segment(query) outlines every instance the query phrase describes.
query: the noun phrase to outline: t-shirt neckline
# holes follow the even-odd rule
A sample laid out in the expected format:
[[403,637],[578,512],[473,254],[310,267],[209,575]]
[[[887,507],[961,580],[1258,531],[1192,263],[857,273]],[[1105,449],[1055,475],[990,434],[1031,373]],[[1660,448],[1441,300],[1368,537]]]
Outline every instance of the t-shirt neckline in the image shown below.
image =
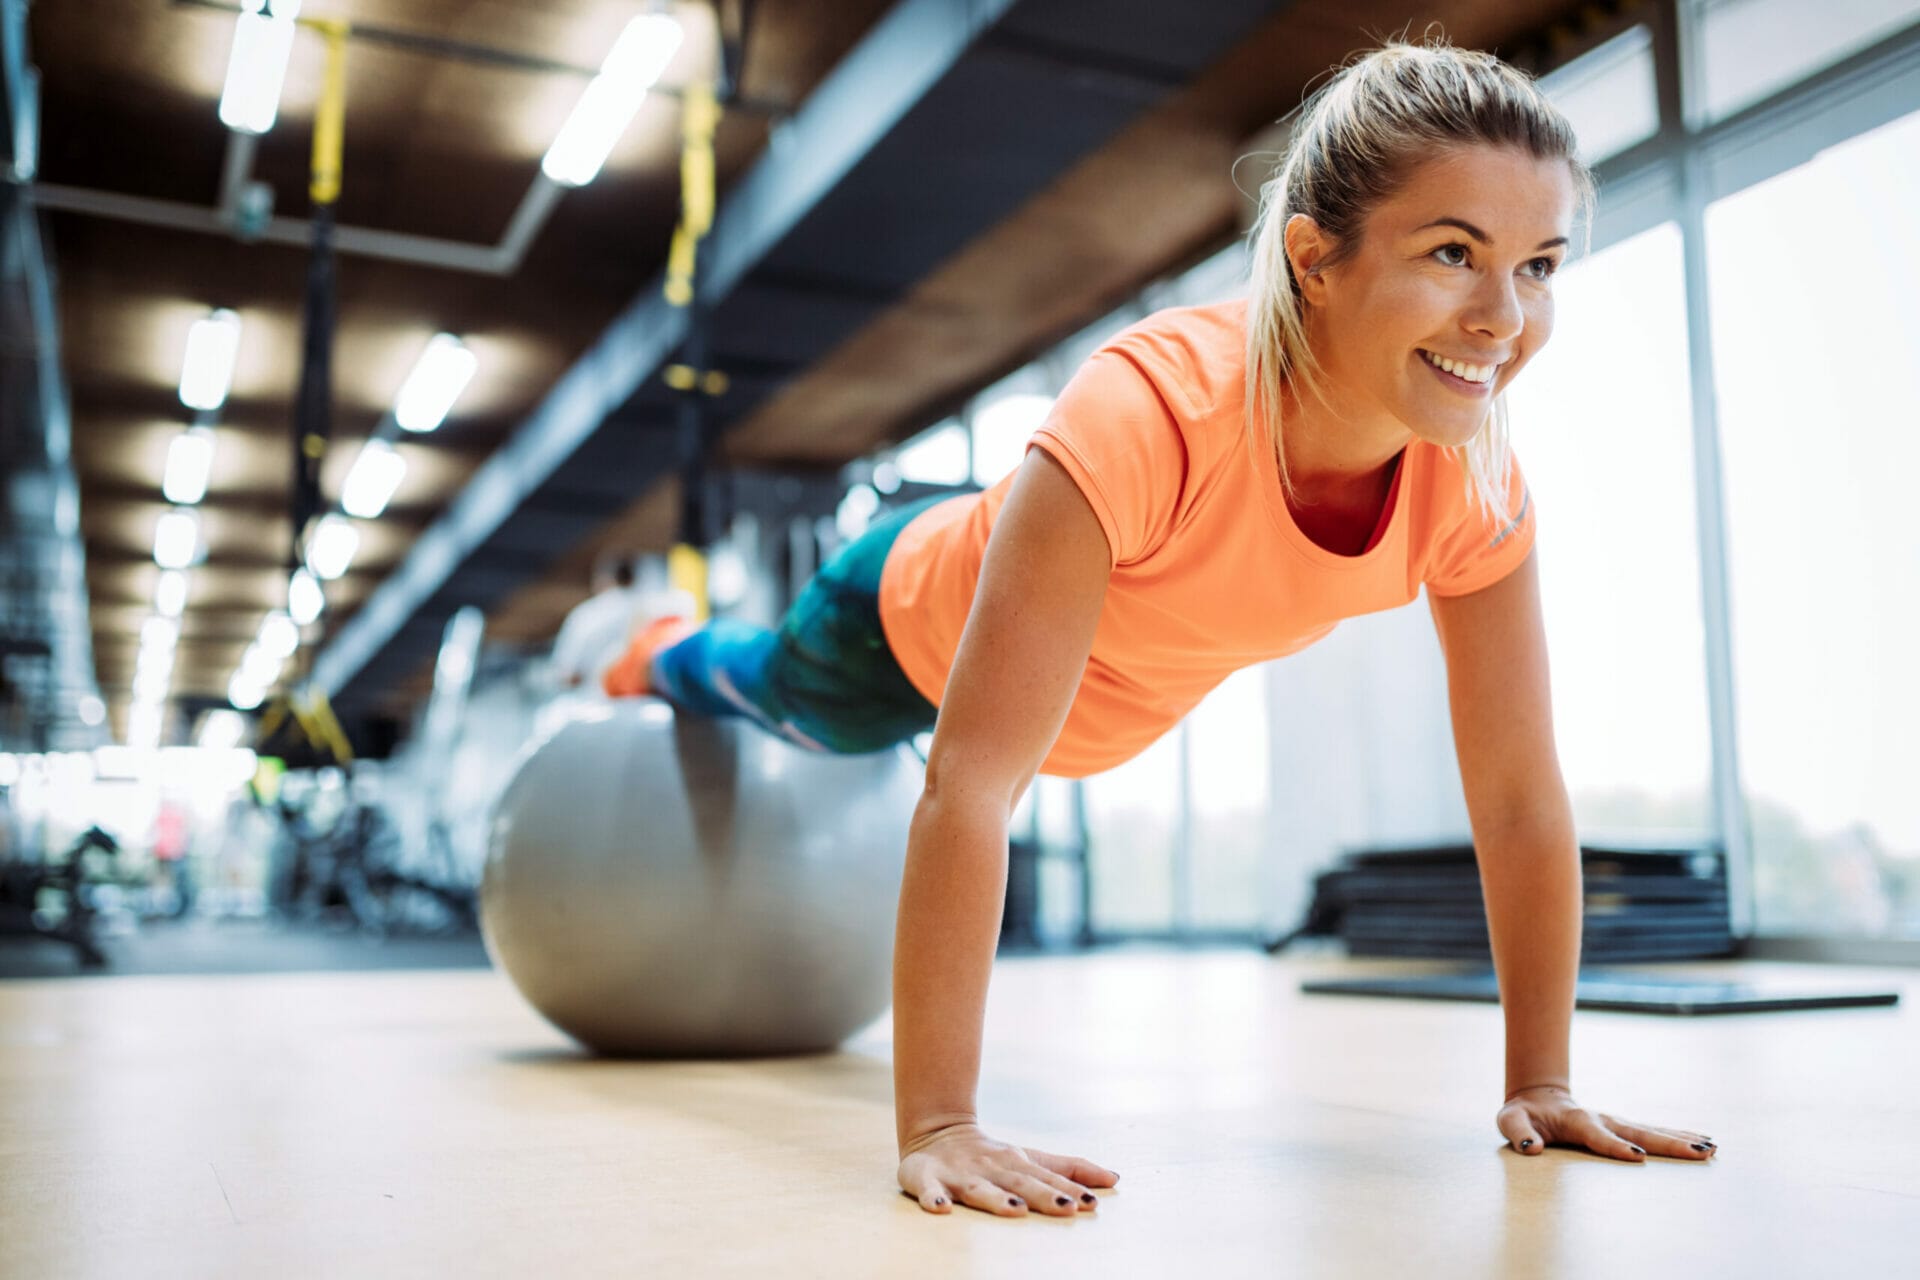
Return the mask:
[[1379,563],[1405,523],[1402,515],[1413,480],[1411,473],[1420,456],[1417,441],[1410,441],[1405,448],[1389,493],[1386,526],[1368,548],[1359,554],[1350,556],[1331,551],[1315,542],[1298,527],[1287,506],[1280,481],[1278,465],[1269,451],[1262,450],[1261,490],[1270,517],[1284,540],[1298,553],[1315,565],[1336,570],[1354,570],[1371,567]]

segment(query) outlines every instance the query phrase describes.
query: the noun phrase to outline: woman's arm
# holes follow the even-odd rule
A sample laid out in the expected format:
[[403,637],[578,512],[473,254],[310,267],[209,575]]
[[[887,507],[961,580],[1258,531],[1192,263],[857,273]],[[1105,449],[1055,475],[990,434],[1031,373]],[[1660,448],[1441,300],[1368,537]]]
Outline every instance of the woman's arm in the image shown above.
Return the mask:
[[[1059,1170],[1046,1179],[1020,1161],[994,1163],[1000,1145],[954,1152],[952,1160],[906,1162],[945,1133],[978,1138],[974,1105],[987,991],[1004,899],[1009,816],[1060,732],[1090,652],[1111,566],[1107,539],[1093,511],[1066,471],[1040,448],[1029,451],[994,525],[974,599],[944,694],[928,761],[926,786],[911,827],[897,926],[894,968],[894,1021],[897,1134],[903,1158],[902,1184],[929,1208],[945,1209],[940,1188],[977,1207],[1019,1213],[1022,1201],[1057,1212],[1054,1192],[1070,1196],[1074,1212],[1084,1191]],[[1085,1167],[1094,1185],[1111,1185],[1093,1165]]]

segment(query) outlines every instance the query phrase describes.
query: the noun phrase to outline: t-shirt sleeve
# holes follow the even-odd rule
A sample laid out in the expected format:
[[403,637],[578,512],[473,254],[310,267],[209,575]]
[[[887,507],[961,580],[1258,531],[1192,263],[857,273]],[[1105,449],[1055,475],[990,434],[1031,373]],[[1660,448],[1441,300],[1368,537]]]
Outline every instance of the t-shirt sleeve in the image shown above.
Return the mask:
[[1463,513],[1437,542],[1424,579],[1430,595],[1453,596],[1470,594],[1498,582],[1523,563],[1534,545],[1537,529],[1537,511],[1517,457],[1510,452],[1505,515],[1491,521],[1478,499],[1462,495]]
[[1155,387],[1135,363],[1123,354],[1109,350],[1096,353],[1076,373],[1028,444],[1043,449],[1067,471],[1086,498],[1105,532],[1113,566],[1135,563],[1154,552],[1170,535],[1187,471],[1187,444],[1178,422]]

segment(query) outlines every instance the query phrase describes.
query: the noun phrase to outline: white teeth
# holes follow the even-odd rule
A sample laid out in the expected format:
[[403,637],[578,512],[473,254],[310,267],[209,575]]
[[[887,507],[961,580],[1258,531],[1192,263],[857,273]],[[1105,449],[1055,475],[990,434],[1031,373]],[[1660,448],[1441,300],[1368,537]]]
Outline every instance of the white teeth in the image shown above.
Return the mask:
[[1482,383],[1489,381],[1497,369],[1495,365],[1479,366],[1469,364],[1423,351],[1422,353],[1428,361],[1443,370],[1468,381]]

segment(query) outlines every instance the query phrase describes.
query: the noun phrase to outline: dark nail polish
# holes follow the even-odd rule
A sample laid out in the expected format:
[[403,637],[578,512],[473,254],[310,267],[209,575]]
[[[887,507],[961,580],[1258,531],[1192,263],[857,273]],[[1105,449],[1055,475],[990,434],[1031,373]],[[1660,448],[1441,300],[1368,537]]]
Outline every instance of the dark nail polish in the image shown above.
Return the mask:
[[1704,1152],[1711,1149],[1708,1144],[1698,1143],[1691,1144],[1693,1150]]
[[1533,1144],[1533,1139],[1525,1139],[1520,1144],[1521,1149],[1529,1149]]
[[1081,1201],[1085,1203],[1094,1203],[1097,1199],[1091,1192],[1081,1194]]
[[1632,1150],[1637,1154],[1644,1155],[1646,1154],[1645,1150],[1637,1145],[1630,1144]]
[[934,1204],[936,1207],[943,1206],[948,1202],[943,1198],[936,1198]]
[[1059,1195],[1055,1197],[1057,1206],[1067,1206],[1072,1203],[1065,1195]]
[[1021,1205],[1022,1201],[1019,1199],[1010,1197],[1008,1201],[1008,1205],[1017,1207]]

